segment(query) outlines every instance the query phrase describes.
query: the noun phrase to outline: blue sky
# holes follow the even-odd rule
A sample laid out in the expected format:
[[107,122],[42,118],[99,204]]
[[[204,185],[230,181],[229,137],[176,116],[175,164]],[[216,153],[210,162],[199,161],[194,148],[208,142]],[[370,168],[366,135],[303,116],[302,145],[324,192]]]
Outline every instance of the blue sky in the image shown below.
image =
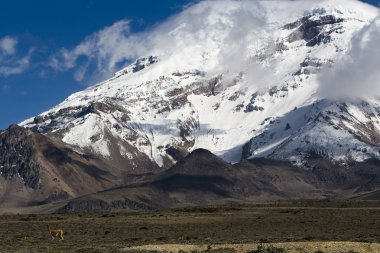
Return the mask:
[[[6,128],[9,124],[16,123],[42,112],[48,109],[62,101],[73,92],[81,90],[98,80],[108,77],[112,72],[127,63],[126,59],[117,59],[110,66],[110,62],[104,62],[102,58],[87,60],[93,51],[82,51],[78,45],[91,45],[102,48],[100,42],[96,40],[96,34],[106,27],[119,27],[118,31],[123,33],[130,34],[148,29],[172,15],[182,10],[183,6],[194,2],[194,0],[75,0],[15,0],[13,1],[3,1],[0,11],[0,129]],[[72,49],[79,49],[67,54],[65,59],[61,57],[63,48]],[[366,1],[378,6],[380,0]],[[93,73],[100,68],[104,71],[100,73]],[[85,71],[78,66],[86,66]],[[99,56],[104,52],[96,52]]]

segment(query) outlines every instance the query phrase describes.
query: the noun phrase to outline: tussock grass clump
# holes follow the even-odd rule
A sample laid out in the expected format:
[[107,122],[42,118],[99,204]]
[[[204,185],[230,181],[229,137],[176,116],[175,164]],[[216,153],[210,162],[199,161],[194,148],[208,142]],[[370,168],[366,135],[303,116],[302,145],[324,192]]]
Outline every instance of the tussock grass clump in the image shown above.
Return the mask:
[[259,243],[256,250],[250,251],[247,253],[284,253],[286,252],[284,248],[280,248],[272,246],[273,245],[265,246]]

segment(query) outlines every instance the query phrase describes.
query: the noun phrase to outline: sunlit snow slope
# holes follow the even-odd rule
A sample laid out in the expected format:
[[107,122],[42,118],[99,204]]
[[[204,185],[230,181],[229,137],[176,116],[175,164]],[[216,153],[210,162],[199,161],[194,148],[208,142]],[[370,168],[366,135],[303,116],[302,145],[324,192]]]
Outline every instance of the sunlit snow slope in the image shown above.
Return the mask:
[[148,33],[137,35],[130,40],[144,39],[144,54],[132,64],[118,72],[108,80],[72,95],[56,107],[34,118],[24,121],[21,125],[35,129],[44,134],[57,136],[67,143],[83,151],[101,155],[110,161],[116,156],[132,161],[142,154],[159,165],[166,167],[196,148],[205,148],[231,162],[236,162],[243,158],[263,156],[283,160],[288,160],[301,165],[310,157],[320,156],[334,161],[361,160],[379,156],[380,138],[380,99],[356,99],[334,102],[319,95],[322,84],[318,76],[325,69],[331,69],[342,60],[350,49],[351,39],[378,15],[378,10],[358,1],[350,0],[302,1],[204,1],[190,7]]

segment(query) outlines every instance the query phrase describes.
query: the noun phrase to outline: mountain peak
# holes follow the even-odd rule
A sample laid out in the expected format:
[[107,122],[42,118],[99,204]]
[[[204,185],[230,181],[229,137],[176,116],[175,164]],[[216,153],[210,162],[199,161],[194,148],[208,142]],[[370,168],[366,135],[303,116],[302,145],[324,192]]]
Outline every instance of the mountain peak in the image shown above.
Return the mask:
[[203,1],[189,8],[150,31],[133,37],[134,41],[141,41],[137,52],[148,57],[137,57],[135,62],[118,72],[111,79],[72,95],[59,105],[44,113],[20,124],[49,136],[53,135],[69,145],[109,160],[117,160],[121,164],[130,164],[129,170],[138,170],[140,165],[130,161],[141,161],[146,164],[167,168],[191,152],[206,153],[198,148],[205,148],[228,162],[238,162],[241,158],[268,157],[274,159],[290,161],[304,167],[311,154],[317,154],[324,158],[343,163],[349,160],[363,160],[379,157],[379,142],[380,124],[377,118],[380,113],[380,102],[374,99],[343,104],[319,96],[321,87],[320,74],[329,69],[333,69],[349,55],[352,38],[377,17],[378,9],[357,1],[330,0],[320,1],[304,1]]

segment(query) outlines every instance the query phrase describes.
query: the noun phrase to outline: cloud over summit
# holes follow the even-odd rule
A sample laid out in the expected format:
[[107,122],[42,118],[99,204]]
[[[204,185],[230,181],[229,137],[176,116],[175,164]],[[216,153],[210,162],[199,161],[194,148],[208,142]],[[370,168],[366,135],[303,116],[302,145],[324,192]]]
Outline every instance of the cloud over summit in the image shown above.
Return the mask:
[[[129,20],[121,20],[108,27],[105,28],[87,37],[79,44],[75,48],[70,50],[65,48],[63,49],[50,60],[50,66],[56,70],[65,71],[69,69],[76,68],[75,77],[76,81],[83,81],[87,67],[91,64],[95,64],[98,71],[108,74],[110,70],[114,70],[118,63],[123,62],[126,56],[124,52],[127,41],[130,34]],[[78,69],[79,61],[81,65]],[[81,59],[85,59],[84,61],[80,62]]]
[[347,97],[362,98],[368,98],[380,96],[380,15],[369,24],[366,26],[354,36],[351,42],[351,47],[347,54],[341,62],[337,62],[333,69],[327,70],[321,73],[319,80],[320,84],[320,96],[338,99]]
[[[74,48],[65,48],[51,58],[50,65],[53,69],[61,71],[73,70],[75,79],[79,82],[91,83],[109,78],[114,73],[129,63],[140,57],[158,56],[161,62],[166,62],[161,65],[161,73],[179,70],[196,68],[211,75],[223,73],[228,77],[232,78],[240,72],[245,72],[247,78],[259,87],[268,85],[270,73],[263,69],[263,65],[256,64],[252,58],[255,53],[252,48],[268,47],[276,41],[271,29],[278,29],[281,24],[271,23],[267,20],[277,19],[284,23],[294,21],[308,10],[330,4],[338,6],[359,2],[352,0],[344,0],[318,1],[314,0],[302,1],[235,1],[219,0],[217,1],[203,1],[187,6],[182,12],[143,32],[137,33],[131,33],[131,20],[121,20],[87,37]],[[340,97],[356,95],[367,96],[380,93],[379,83],[380,55],[379,49],[380,39],[379,17],[354,36],[347,57],[341,61],[336,62],[333,69],[323,71],[319,78],[319,95],[323,97]],[[289,2],[286,9],[282,8],[280,2]],[[266,9],[263,5],[270,6]]]
[[203,68],[200,70],[219,72],[229,70],[235,70],[249,63],[249,43],[255,40],[265,32],[261,27],[265,27],[266,23],[265,11],[258,2],[246,1],[204,1],[191,5],[180,13],[144,32],[136,33],[130,33],[130,21],[122,20],[89,36],[72,49],[63,49],[51,59],[50,66],[57,70],[76,69],[75,78],[80,82],[91,74],[91,66],[95,66],[98,79],[107,78],[128,62],[133,62],[136,58],[150,56],[159,56],[162,61],[170,59],[165,65],[169,68],[177,69],[184,68],[188,69],[195,68]]

